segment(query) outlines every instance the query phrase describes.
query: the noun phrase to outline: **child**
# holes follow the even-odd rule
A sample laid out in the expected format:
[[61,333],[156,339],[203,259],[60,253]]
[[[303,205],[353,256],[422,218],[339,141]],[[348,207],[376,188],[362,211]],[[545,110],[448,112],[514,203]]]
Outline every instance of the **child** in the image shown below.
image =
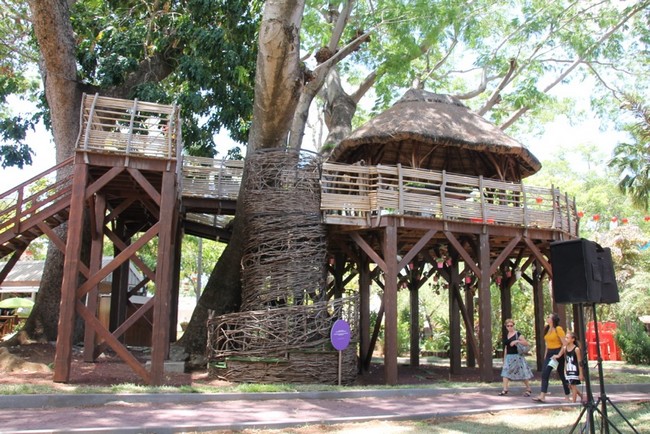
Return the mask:
[[576,336],[574,332],[568,331],[566,334],[566,341],[567,343],[563,350],[565,361],[565,376],[570,388],[572,402],[576,402],[578,396],[580,396],[581,402],[583,397],[581,392],[578,389],[578,387],[584,379],[582,363],[582,356],[580,347],[577,344]]

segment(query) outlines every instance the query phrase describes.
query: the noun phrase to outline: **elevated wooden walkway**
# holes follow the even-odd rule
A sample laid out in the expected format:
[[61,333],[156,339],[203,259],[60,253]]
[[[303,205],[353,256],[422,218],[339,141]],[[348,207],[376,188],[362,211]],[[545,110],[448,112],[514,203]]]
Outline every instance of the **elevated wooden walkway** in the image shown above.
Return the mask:
[[[176,322],[175,311],[178,290],[181,227],[186,233],[228,241],[227,217],[234,215],[243,172],[243,162],[182,156],[180,121],[178,107],[85,95],[81,117],[82,127],[74,157],[0,195],[0,258],[11,256],[0,272],[1,282],[33,239],[45,234],[65,255],[65,260],[55,381],[68,382],[75,314],[86,322],[85,359],[92,362],[109,346],[149,384],[163,383],[163,365]],[[328,224],[333,256],[349,261],[351,248],[360,250],[397,284],[399,270],[420,260],[432,264],[447,252],[447,258],[466,263],[465,271],[446,275],[452,284],[470,273],[482,281],[482,297],[489,296],[489,278],[505,268],[525,268],[536,263],[550,272],[547,246],[554,240],[578,237],[578,220],[575,203],[555,187],[542,188],[463,175],[393,166],[366,166],[323,163],[321,207],[323,223]],[[124,332],[153,308],[151,371],[145,369],[120,341]],[[97,283],[113,272],[113,286],[110,328],[106,328],[97,320]],[[156,284],[155,296],[130,317],[125,316],[129,297],[148,282]],[[137,288],[127,288],[122,277],[129,261],[134,262],[146,277]],[[92,235],[90,261],[81,258],[83,216],[89,217]],[[156,238],[157,258],[155,268],[148,267],[138,251]],[[117,254],[106,267],[100,263],[105,240],[109,240]],[[466,326],[474,329],[459,292],[449,295],[462,310]],[[52,229],[68,221],[68,240],[61,240]],[[387,282],[386,315],[393,315],[393,290]],[[364,361],[372,349],[367,337],[361,339]],[[489,341],[481,348],[470,338],[475,354],[487,352]],[[339,275],[335,284],[341,285],[343,268],[329,270]],[[362,324],[361,334],[369,335],[368,324]],[[74,174],[56,179],[56,171]],[[362,271],[367,286],[373,277]],[[80,274],[86,282],[78,284]],[[387,383],[395,381],[389,373]]]

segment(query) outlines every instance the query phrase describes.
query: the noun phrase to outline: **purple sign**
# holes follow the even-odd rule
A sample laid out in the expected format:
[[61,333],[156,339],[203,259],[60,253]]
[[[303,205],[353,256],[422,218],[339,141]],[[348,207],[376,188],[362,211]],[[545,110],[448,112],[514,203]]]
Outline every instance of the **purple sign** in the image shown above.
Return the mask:
[[332,327],[330,335],[331,341],[334,348],[339,351],[346,349],[349,344],[351,337],[351,332],[349,324],[344,320],[338,319]]

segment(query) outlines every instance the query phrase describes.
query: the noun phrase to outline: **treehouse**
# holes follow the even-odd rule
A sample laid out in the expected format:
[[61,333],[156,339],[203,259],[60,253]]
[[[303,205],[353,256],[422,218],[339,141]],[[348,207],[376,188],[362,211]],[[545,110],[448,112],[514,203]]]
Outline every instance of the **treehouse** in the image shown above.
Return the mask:
[[[386,383],[397,384],[397,290],[407,288],[410,296],[410,364],[419,365],[419,294],[432,279],[443,279],[450,311],[450,371],[459,372],[461,365],[462,340],[466,341],[467,364],[474,367],[477,359],[482,380],[492,381],[493,342],[491,312],[500,309],[502,321],[512,316],[511,289],[517,278],[524,278],[532,285],[537,341],[537,365],[541,367],[543,351],[543,308],[542,277],[553,275],[549,262],[551,242],[578,236],[578,224],[575,203],[555,187],[543,188],[524,185],[522,179],[538,171],[542,165],[527,149],[452,97],[411,89],[390,108],[362,126],[337,146],[323,165],[321,210],[328,230],[330,269],[340,294],[351,272],[358,275],[360,300],[360,354],[362,366],[368,368],[380,328],[370,330],[369,287],[374,280],[383,290],[379,319],[385,326],[384,358]],[[492,288],[500,293],[500,306],[491,306]]]
[[[382,321],[385,327],[384,364],[386,384],[397,384],[397,289],[408,289],[411,299],[411,365],[419,364],[418,294],[430,279],[443,279],[450,312],[450,371],[460,370],[464,329],[468,367],[477,365],[483,379],[491,382],[492,366],[491,304],[491,290],[499,290],[502,318],[512,315],[510,291],[518,275],[532,283],[538,346],[542,343],[543,311],[542,277],[551,276],[549,244],[553,241],[577,237],[578,225],[574,202],[556,189],[527,186],[520,181],[540,169],[540,164],[529,151],[454,99],[421,91],[410,91],[391,108],[359,129],[334,149],[328,161],[322,162],[319,156],[287,150],[268,150],[246,156],[249,175],[244,177],[243,162],[183,157],[179,107],[85,95],[82,104],[81,129],[74,156],[0,196],[0,258],[8,258],[0,270],[1,282],[34,238],[44,235],[65,254],[54,380],[69,383],[75,317],[85,322],[84,359],[91,363],[110,348],[148,384],[163,384],[166,363],[176,327],[181,237],[185,233],[228,241],[230,234],[227,223],[238,207],[240,184],[247,192],[240,205],[245,207],[250,235],[242,259],[243,293],[241,311],[209,320],[208,354],[216,374],[233,381],[336,382],[351,383],[357,374],[357,361],[368,368]],[[124,332],[142,319],[151,325],[151,358],[149,366],[134,357],[123,342]],[[98,284],[110,273],[113,277],[109,326],[98,320]],[[329,333],[334,321],[343,317],[350,324],[351,345],[338,353],[331,347]],[[371,331],[369,299],[372,281],[383,290],[378,323]],[[147,285],[155,286],[154,296],[136,309],[129,299]],[[141,260],[141,249],[152,245],[157,255],[155,268]],[[129,286],[126,277],[131,263],[142,272],[142,282]],[[90,255],[82,255],[84,219],[90,222]],[[116,254],[107,264],[100,261],[107,241]],[[53,229],[67,221],[68,237],[63,241]],[[345,285],[357,275],[359,286],[352,291]]]

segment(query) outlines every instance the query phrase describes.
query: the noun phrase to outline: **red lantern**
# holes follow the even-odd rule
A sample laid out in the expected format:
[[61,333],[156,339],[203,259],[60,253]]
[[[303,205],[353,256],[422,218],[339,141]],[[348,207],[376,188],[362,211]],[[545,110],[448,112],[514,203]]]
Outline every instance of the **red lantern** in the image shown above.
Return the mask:
[[629,222],[628,218],[623,218],[622,220],[622,224],[627,224]]
[[541,204],[543,202],[543,198],[541,197],[536,197],[536,203]]
[[599,214],[595,214],[594,216],[593,214],[593,219],[594,221],[598,221],[600,218]]
[[646,222],[650,221],[650,216],[645,216],[644,219]]
[[584,212],[582,211],[578,211],[577,216],[579,217],[577,218],[582,218],[584,216]]
[[613,223],[617,222],[618,218],[615,216],[611,218],[611,220]]

